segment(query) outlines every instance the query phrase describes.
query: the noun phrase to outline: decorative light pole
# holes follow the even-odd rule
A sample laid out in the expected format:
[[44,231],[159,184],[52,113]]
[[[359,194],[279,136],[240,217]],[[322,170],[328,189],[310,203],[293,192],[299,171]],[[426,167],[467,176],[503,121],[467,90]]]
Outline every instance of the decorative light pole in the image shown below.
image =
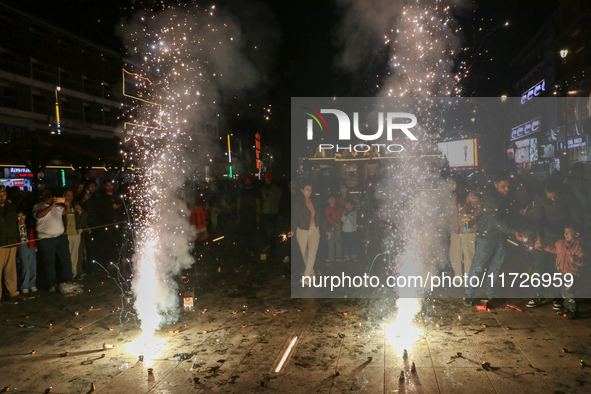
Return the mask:
[[[559,98],[560,104],[559,106],[560,124],[562,124],[564,128],[564,150],[563,154],[564,158],[564,163],[561,163],[561,168],[567,175],[568,171],[569,158],[568,145],[568,133],[566,112],[567,108],[566,103]],[[560,89],[560,97],[566,97],[565,90],[566,92],[566,85],[565,68],[563,67],[563,72],[561,76]],[[562,48],[564,49],[559,50],[559,54],[562,59],[562,64],[566,66],[566,58],[569,52],[567,48]]]
[[59,102],[59,91],[61,91],[61,87],[56,85],[55,90],[55,101],[56,121],[56,131],[52,131],[51,134],[56,134],[60,135],[61,133],[60,109]]

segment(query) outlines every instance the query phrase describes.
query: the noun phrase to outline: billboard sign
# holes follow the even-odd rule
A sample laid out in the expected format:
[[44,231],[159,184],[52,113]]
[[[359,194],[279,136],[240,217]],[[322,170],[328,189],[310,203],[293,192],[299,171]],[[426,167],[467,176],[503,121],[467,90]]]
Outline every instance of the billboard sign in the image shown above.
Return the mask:
[[447,159],[451,167],[474,167],[478,166],[477,138],[455,141],[441,142],[437,145],[439,149]]

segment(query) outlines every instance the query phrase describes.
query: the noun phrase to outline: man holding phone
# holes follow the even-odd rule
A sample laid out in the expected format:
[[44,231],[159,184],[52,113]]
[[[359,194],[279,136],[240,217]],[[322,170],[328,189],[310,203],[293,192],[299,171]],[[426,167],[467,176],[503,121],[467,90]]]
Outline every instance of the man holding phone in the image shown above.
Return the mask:
[[39,238],[38,247],[40,256],[45,267],[46,273],[49,283],[49,292],[55,292],[57,283],[56,262],[56,255],[60,263],[60,282],[67,282],[73,278],[72,267],[68,238],[65,232],[62,216],[69,214],[71,210],[70,203],[63,197],[54,197],[52,191],[48,189],[43,189],[40,196],[41,202],[33,206],[33,215],[37,222],[37,230]]

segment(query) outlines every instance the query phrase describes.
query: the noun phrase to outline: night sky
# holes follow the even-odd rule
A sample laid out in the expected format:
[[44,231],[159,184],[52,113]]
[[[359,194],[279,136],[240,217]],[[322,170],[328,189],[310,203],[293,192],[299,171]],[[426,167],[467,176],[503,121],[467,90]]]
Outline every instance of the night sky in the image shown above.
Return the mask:
[[[249,15],[248,3],[236,1],[203,3],[204,6],[215,4],[240,15],[241,22],[250,29],[258,23],[273,24],[279,38],[268,77],[268,85],[246,96],[225,102],[227,113],[242,113],[240,119],[230,119],[230,127],[242,130],[262,129],[270,136],[271,142],[287,154],[289,150],[290,98],[312,96],[371,96],[376,92],[369,86],[376,86],[375,71],[385,70],[386,55],[378,53],[367,63],[367,72],[351,75],[335,66],[335,59],[339,52],[335,37],[343,14],[335,1],[259,1],[271,12],[259,22],[256,15]],[[463,30],[462,45],[470,49],[461,55],[471,67],[471,77],[464,81],[464,96],[499,96],[503,94],[514,95],[512,85],[518,76],[509,64],[550,17],[558,2],[551,0],[480,0],[463,9],[457,18]],[[121,43],[114,33],[116,25],[129,14],[130,0],[55,0],[44,2],[33,0],[10,1],[13,6],[124,54]],[[273,104],[273,115],[269,124],[263,119],[262,106]],[[508,20],[511,26],[494,29]],[[477,47],[483,55],[476,56]]]

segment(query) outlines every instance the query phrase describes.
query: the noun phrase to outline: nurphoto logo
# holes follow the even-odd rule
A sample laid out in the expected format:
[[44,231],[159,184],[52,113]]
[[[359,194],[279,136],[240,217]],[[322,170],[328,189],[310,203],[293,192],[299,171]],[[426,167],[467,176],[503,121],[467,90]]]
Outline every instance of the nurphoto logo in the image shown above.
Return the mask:
[[[351,121],[349,115],[342,110],[334,109],[320,109],[320,112],[308,107],[302,107],[307,111],[303,112],[310,117],[307,121],[307,140],[313,140],[314,136],[314,123],[316,123],[322,132],[328,132],[328,126],[326,121],[322,114],[331,114],[336,116],[338,123],[338,137],[339,141],[351,141],[351,129],[353,129],[354,136],[361,141],[375,141],[381,138],[386,128],[386,140],[393,141],[394,131],[402,131],[411,141],[418,141],[414,134],[409,130],[417,124],[417,119],[415,115],[403,112],[387,112],[385,122],[384,121],[384,112],[377,113],[378,121],[378,130],[373,134],[362,134],[359,128],[359,112],[353,112],[353,127],[351,127]],[[367,152],[374,146],[379,152],[383,149],[391,153],[398,153],[403,151],[404,147],[399,144],[371,144],[361,143],[353,145],[344,145],[323,143],[319,145],[319,150],[348,150],[358,152]]]

